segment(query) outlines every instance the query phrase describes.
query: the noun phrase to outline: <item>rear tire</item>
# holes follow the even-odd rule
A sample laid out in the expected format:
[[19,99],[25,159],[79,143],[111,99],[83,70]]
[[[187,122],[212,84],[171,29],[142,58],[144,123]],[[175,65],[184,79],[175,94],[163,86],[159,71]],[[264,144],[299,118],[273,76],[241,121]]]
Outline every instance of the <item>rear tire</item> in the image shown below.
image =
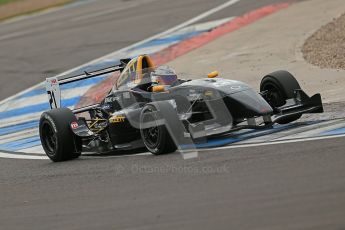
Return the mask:
[[72,111],[66,108],[58,108],[60,109],[55,109],[45,112],[41,116],[39,126],[39,130],[42,146],[47,155],[52,161],[57,162],[69,160],[80,157],[81,151],[81,141],[71,130],[70,126],[72,122],[78,121]]
[[[264,77],[261,82],[260,87],[260,92],[266,91],[265,100],[270,104],[272,108],[280,107],[284,105],[288,99],[294,98],[295,90],[301,89],[300,85],[294,76],[287,71],[281,70],[269,74]],[[299,119],[303,115],[294,115],[281,120],[277,123],[282,124],[286,124],[294,121]]]
[[[146,147],[152,154],[157,155],[165,154],[175,152],[177,148],[167,129],[164,125],[158,125],[156,126],[144,129],[140,129],[141,136],[144,143]],[[148,113],[154,112],[158,111],[156,107],[151,104],[147,104],[143,109],[141,113],[140,122],[140,124],[144,124],[145,122],[154,120],[155,121],[159,118],[157,117],[153,117],[153,115],[148,115]]]

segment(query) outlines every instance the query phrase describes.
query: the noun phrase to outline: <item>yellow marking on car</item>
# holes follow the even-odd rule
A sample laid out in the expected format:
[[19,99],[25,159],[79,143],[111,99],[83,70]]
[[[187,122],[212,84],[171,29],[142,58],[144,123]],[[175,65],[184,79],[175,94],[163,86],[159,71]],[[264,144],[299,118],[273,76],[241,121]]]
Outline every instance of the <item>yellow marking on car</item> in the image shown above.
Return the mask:
[[110,123],[121,123],[125,121],[125,116],[119,115],[115,115],[117,116],[114,116],[109,119]]
[[153,86],[152,88],[152,92],[164,92],[165,90],[165,86],[163,85],[156,85],[158,86]]

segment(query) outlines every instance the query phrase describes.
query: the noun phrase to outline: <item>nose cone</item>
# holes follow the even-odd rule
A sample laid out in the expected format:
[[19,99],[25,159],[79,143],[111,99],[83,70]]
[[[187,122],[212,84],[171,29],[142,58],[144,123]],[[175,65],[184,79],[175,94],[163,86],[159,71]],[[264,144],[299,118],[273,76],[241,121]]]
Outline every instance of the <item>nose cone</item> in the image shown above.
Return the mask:
[[258,93],[251,89],[249,89],[242,91],[238,92],[228,95],[228,97],[230,101],[229,106],[230,104],[230,111],[231,111],[244,118],[248,117],[259,116],[268,115],[273,114],[273,110],[272,108]]

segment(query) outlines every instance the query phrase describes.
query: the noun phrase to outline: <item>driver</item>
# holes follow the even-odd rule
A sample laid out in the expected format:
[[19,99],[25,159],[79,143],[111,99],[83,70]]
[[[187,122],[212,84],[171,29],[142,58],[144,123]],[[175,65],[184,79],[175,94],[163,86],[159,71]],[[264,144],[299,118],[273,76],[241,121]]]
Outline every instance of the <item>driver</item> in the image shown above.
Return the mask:
[[151,90],[149,89],[153,87],[152,86],[158,85],[173,86],[177,84],[178,84],[178,78],[175,71],[171,68],[167,66],[159,66],[161,67],[157,67],[154,71],[151,72],[151,80],[152,84],[148,89],[149,92]]

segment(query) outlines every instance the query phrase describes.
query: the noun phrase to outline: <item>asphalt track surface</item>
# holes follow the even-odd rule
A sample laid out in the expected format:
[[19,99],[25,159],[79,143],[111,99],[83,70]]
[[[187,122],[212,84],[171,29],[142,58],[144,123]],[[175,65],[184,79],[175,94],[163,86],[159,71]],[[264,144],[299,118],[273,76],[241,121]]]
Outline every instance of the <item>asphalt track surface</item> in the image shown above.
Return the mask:
[[[198,159],[184,160],[179,153],[161,156],[121,156],[85,157],[78,160],[56,164],[45,160],[28,160],[0,159],[0,229],[224,229],[345,229],[345,203],[344,138],[323,140],[235,149],[219,149],[200,151]],[[66,70],[167,29],[224,2],[220,1],[196,0],[182,1],[155,1],[150,4],[133,1],[111,1],[93,2],[13,23],[0,25],[1,98],[4,98],[43,80],[42,72],[53,74]],[[236,4],[212,16],[204,21],[237,15],[266,4],[279,1],[259,1],[243,0]],[[126,4],[140,4],[120,11],[109,12],[121,3],[123,8]],[[18,32],[29,31],[25,35]],[[101,14],[102,10],[111,13]]]

